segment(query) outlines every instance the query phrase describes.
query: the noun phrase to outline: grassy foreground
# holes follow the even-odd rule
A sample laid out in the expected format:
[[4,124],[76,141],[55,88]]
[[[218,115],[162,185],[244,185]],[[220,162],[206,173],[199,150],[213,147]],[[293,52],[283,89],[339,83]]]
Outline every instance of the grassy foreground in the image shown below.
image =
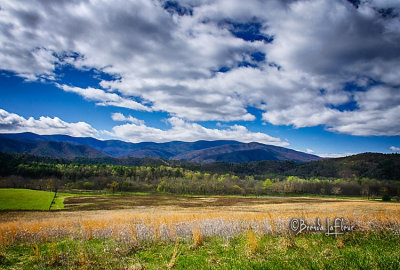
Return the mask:
[[49,208],[54,196],[54,192],[42,191],[37,190],[19,189],[0,189],[0,210],[49,210]]
[[[0,269],[208,269],[400,269],[400,205],[396,203],[387,203],[356,200],[341,200],[329,198],[287,198],[283,197],[257,198],[215,197],[123,194],[119,195],[108,195],[57,193],[59,200],[52,205],[52,209],[65,207],[65,211],[3,211],[0,216]],[[292,219],[303,219],[309,224],[314,224],[317,218],[323,223],[327,219],[333,222],[335,217],[343,217],[346,224],[356,225],[355,230],[337,238],[316,233],[302,233],[295,238],[289,228]]]
[[33,243],[17,243],[2,249],[0,257],[0,269],[149,269],[165,269],[169,268],[178,269],[400,269],[400,261],[399,236],[390,232],[370,233],[355,233],[347,234],[342,237],[328,237],[323,234],[311,234],[301,235],[295,238],[283,235],[268,235],[258,236],[250,232],[225,240],[219,237],[213,237],[205,239],[195,238],[188,240],[180,240],[176,242],[162,241],[139,243],[134,241],[130,243],[120,242],[110,239],[75,240],[67,239],[37,244]]

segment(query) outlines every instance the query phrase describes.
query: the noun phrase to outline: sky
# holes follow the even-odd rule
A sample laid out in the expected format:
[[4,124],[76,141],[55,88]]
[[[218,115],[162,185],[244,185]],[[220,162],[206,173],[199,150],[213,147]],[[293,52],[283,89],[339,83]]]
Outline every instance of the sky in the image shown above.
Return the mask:
[[117,139],[132,142],[151,141],[155,142],[211,140],[235,140],[243,142],[257,142],[285,147],[326,157],[334,157],[366,152],[394,153],[400,150],[400,0],[247,0],[180,0],[176,1],[154,0],[115,1],[95,0],[86,1],[80,0],[0,0],[0,133],[33,132],[39,134],[63,134],[81,137],[89,136],[101,139]]

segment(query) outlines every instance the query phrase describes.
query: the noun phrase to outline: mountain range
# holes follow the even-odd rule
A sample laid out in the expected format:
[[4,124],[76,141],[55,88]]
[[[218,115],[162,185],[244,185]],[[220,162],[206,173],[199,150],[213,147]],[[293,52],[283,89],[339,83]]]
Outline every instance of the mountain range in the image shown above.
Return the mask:
[[175,141],[163,143],[146,142],[136,143],[132,143],[116,140],[100,140],[89,137],[75,137],[64,135],[40,135],[32,133],[18,133],[14,134],[0,134],[0,152],[26,154],[49,157],[72,159],[77,157],[94,158],[99,158],[108,157],[119,158],[134,157],[141,158],[145,157],[189,161],[200,163],[223,162],[233,162],[237,163],[267,160],[304,162],[320,160],[320,157],[286,148],[253,142],[249,143],[244,143],[236,141],[225,140],[189,142]]

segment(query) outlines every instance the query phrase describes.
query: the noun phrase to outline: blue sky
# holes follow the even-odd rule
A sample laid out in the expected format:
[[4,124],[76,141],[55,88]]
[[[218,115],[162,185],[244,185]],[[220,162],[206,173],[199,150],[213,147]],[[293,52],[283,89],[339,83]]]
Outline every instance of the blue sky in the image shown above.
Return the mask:
[[102,139],[117,139],[134,142],[149,141],[162,142],[176,140],[186,141],[227,139],[247,142],[256,141],[331,157],[363,152],[377,152],[390,153],[400,151],[400,4],[396,1],[321,1],[248,1],[245,5],[240,1],[119,1],[71,2],[57,1],[50,5],[45,1],[19,2],[0,0],[0,133],[12,133],[29,131],[41,134],[65,134],[75,136],[90,136]]

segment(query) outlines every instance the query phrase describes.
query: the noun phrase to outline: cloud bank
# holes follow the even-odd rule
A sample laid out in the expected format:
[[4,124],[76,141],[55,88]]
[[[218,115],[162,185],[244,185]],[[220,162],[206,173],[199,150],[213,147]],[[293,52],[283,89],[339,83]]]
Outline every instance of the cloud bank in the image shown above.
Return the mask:
[[251,132],[246,127],[239,125],[230,126],[224,129],[210,129],[202,126],[196,123],[191,123],[181,119],[174,117],[167,120],[170,126],[168,130],[163,130],[152,127],[146,125],[144,121],[130,116],[126,116],[120,113],[115,113],[110,116],[115,121],[127,122],[125,124],[114,126],[111,131],[103,130],[97,130],[89,124],[84,122],[70,123],[64,121],[57,117],[52,118],[43,116],[38,119],[31,117],[27,119],[19,115],[0,109],[0,133],[8,133],[31,132],[43,135],[62,134],[78,137],[84,137],[88,136],[93,137],[100,138],[105,135],[122,140],[136,143],[141,142],[195,141],[200,140],[234,140],[242,142],[258,142],[280,146],[287,146],[290,144],[279,139],[260,132]]
[[31,132],[36,133],[41,135],[62,134],[78,137],[83,137],[87,136],[96,137],[100,134],[97,130],[87,123],[83,122],[69,123],[64,121],[57,117],[52,118],[43,116],[38,119],[34,119],[33,117],[25,118],[16,114],[7,112],[7,111],[0,109],[0,133],[10,133]]
[[[133,134],[141,134],[145,128],[157,135],[154,139],[179,137],[178,130],[188,128],[198,131],[199,138],[246,133],[241,126],[233,126],[227,130],[205,130],[195,121],[251,121],[256,118],[247,109],[254,106],[262,111],[262,120],[275,125],[291,125],[296,128],[322,125],[329,131],[360,136],[379,135],[400,135],[400,63],[400,1],[295,0],[247,1],[231,0],[209,1],[205,0],[167,1],[101,1],[54,1],[42,0],[22,1],[0,0],[0,69],[11,71],[28,80],[45,80],[57,82],[57,69],[68,64],[78,69],[94,68],[119,78],[115,80],[103,80],[100,84],[101,89],[59,85],[64,91],[74,92],[102,106],[115,106],[144,111],[163,111],[169,113],[171,126],[170,135],[139,123],[133,123],[115,127],[113,133],[126,137]],[[270,140],[261,136],[259,140]]]
[[257,142],[280,146],[287,146],[290,144],[282,141],[278,138],[270,136],[264,133],[249,131],[246,127],[239,125],[230,126],[224,129],[213,129],[207,128],[196,123],[192,123],[176,117],[168,118],[167,122],[170,126],[170,128],[166,130],[159,129],[145,125],[144,121],[135,118],[131,116],[127,117],[119,113],[112,114],[112,120],[130,122],[125,124],[116,126],[112,128],[112,132],[106,132],[107,135],[114,137],[121,138],[127,141],[136,142],[150,141],[155,142],[184,141],[188,142],[200,140],[234,140],[247,143],[252,142]]

